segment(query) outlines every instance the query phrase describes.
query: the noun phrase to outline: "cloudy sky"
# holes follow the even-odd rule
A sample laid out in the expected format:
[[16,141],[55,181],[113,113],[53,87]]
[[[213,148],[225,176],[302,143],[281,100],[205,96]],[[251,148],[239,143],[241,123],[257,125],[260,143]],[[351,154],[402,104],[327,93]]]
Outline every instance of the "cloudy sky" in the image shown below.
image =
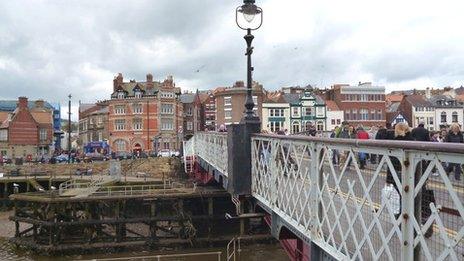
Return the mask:
[[[246,78],[243,31],[235,26],[235,8],[241,1],[223,0],[156,0],[40,1],[0,0],[0,99],[15,99],[22,94],[33,99],[42,98],[52,102],[66,103],[68,94],[72,94],[76,106],[78,100],[89,102],[109,98],[112,88],[112,78],[120,71],[126,79],[144,80],[147,73],[152,73],[158,81],[172,74],[177,85],[190,90],[229,86],[237,80]],[[463,1],[396,1],[296,0],[292,1],[272,0],[257,0],[257,4],[264,9],[264,24],[255,34],[253,61],[255,69],[254,78],[270,90],[292,85],[304,85],[329,86],[334,83],[348,83],[355,84],[359,81],[367,81],[386,86],[388,91],[407,88],[424,88],[428,86],[459,86],[463,84],[464,58]]]

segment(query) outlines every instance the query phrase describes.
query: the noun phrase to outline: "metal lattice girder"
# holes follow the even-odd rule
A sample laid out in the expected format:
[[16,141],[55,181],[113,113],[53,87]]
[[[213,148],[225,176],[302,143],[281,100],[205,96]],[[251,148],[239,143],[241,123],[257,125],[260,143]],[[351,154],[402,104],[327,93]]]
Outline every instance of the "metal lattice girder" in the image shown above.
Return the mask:
[[[425,260],[462,260],[464,252],[464,184],[459,179],[460,167],[464,162],[464,145],[454,144],[438,144],[414,142],[380,141],[366,141],[266,135],[255,135],[252,139],[252,193],[254,197],[282,218],[295,229],[308,237],[321,248],[339,259],[362,260],[407,260],[421,258]],[[398,197],[386,198],[384,191],[393,189]]]
[[194,150],[195,155],[201,158],[221,173],[226,176],[228,175],[228,160],[227,137],[227,133],[211,132],[197,132],[194,136]]

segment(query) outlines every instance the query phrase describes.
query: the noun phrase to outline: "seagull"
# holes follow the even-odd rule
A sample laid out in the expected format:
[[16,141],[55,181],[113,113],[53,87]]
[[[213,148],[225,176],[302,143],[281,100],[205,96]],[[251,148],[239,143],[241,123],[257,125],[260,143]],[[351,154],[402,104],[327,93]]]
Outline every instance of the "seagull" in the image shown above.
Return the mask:
[[200,72],[200,70],[204,68],[206,65],[203,65],[194,72],[198,72],[196,73]]

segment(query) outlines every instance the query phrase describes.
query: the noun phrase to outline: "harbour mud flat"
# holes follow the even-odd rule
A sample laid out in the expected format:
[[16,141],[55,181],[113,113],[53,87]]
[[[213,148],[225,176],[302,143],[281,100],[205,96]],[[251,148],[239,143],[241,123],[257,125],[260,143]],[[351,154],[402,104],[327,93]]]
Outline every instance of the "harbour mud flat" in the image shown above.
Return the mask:
[[[4,211],[0,212],[0,237],[3,238],[9,238],[14,236],[15,230],[15,224],[9,220],[9,217],[15,212],[11,211]],[[1,256],[0,258],[1,260]]]

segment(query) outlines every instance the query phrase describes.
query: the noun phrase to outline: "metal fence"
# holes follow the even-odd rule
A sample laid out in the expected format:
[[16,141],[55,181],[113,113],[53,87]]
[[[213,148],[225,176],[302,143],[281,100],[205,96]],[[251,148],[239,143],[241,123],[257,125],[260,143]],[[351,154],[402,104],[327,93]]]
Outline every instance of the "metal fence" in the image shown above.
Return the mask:
[[196,132],[194,139],[195,144],[193,150],[196,155],[207,162],[219,171],[226,176],[228,175],[228,161],[227,138],[227,133],[213,132]]
[[291,226],[327,252],[340,259],[361,260],[411,260],[420,258],[424,260],[464,260],[464,184],[462,180],[461,167],[464,162],[464,145],[458,144],[430,143],[405,141],[346,140],[295,136],[254,135],[252,139],[252,194],[259,201],[277,214]]

